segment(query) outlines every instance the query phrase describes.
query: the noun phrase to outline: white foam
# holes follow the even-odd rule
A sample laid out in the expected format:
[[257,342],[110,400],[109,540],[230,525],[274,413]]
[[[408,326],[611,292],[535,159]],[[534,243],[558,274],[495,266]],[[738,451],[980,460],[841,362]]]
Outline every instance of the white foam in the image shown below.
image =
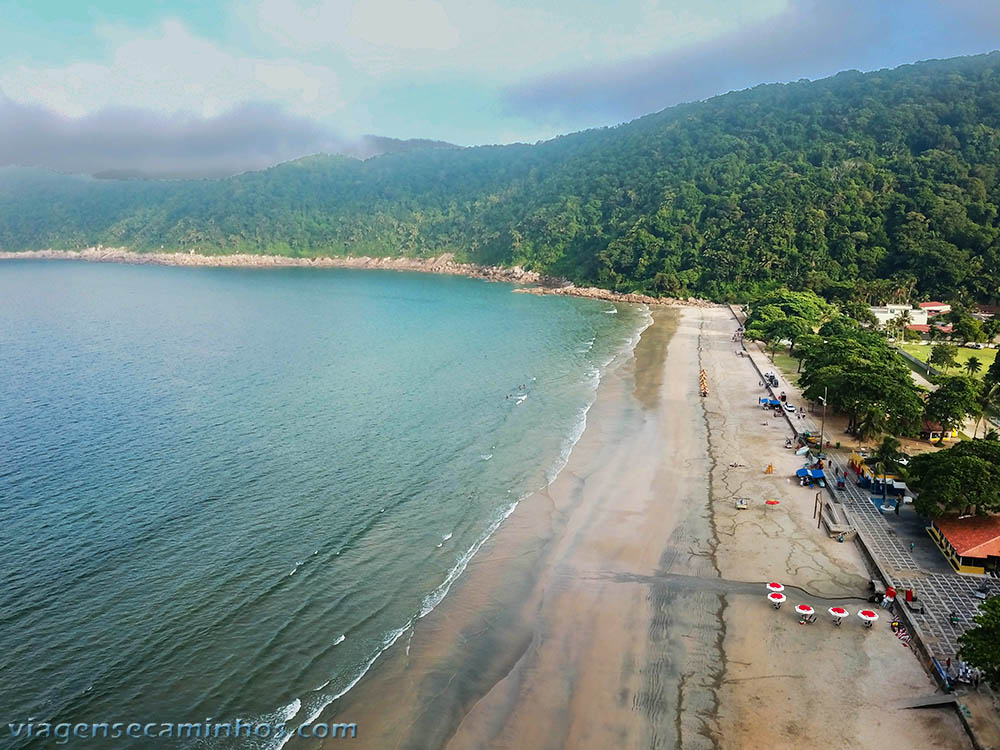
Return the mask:
[[447,541],[451,539],[453,535],[453,533],[447,533],[443,538],[444,541]]
[[588,402],[578,413],[577,420],[563,444],[558,456],[546,473],[546,484],[551,484],[566,465],[573,449],[585,431],[589,411],[596,399],[596,395],[602,378],[602,371],[610,366],[617,359],[625,360],[631,357],[643,333],[653,322],[652,314],[648,305],[642,305],[641,309],[644,314],[643,320],[621,349],[610,356],[603,364],[601,368],[593,367],[588,371],[587,375],[591,388],[591,396]]
[[524,402],[523,401],[527,399],[527,394],[522,394],[517,397],[517,398],[515,402],[515,406],[520,404]]
[[418,619],[425,617],[445,598],[454,582],[463,573],[471,559],[486,541],[516,508],[520,501],[520,498],[506,508],[489,526],[484,534],[475,542],[468,549],[457,561],[441,584],[424,598]]
[[328,680],[313,690],[317,691],[317,692],[323,689],[329,685],[331,680]]
[[490,460],[493,456],[492,452],[489,454],[481,454],[480,456],[481,460],[486,461]]
[[613,309],[602,311],[606,314],[617,314],[619,309],[615,308],[611,308]]
[[[267,723],[273,726],[286,723],[296,716],[301,709],[302,705],[301,700],[295,698],[293,701],[268,715],[262,716],[258,724]],[[290,733],[282,737],[273,739],[266,747],[270,750],[280,750],[290,740],[292,735]]]
[[[395,644],[402,635],[413,626],[415,619],[421,619],[432,612],[448,594],[452,585],[464,572],[472,558],[499,527],[516,509],[527,493],[510,503],[488,527],[485,533],[460,556],[441,584],[424,598],[420,612],[416,618],[412,618],[402,627],[389,632],[383,640],[381,648],[366,662],[356,677],[339,692],[319,702],[302,724],[310,724],[318,718],[324,709],[356,686],[381,655]],[[596,392],[601,380],[601,369],[593,368],[587,373],[592,383],[594,395],[581,411],[580,417],[564,444],[563,450],[547,476],[549,484],[555,479],[567,463],[572,449],[585,431],[587,413],[596,399]],[[643,323],[628,340],[624,348],[605,362],[605,368],[618,357],[626,354],[630,357],[641,336],[642,332],[654,322],[648,306],[643,305],[645,316]],[[272,750],[279,750],[287,741],[287,737],[278,747]],[[452,538],[450,532],[444,539]],[[527,398],[525,393],[520,400]],[[407,642],[407,655],[410,648]],[[337,642],[342,642],[344,635]]]
[[[381,646],[376,652],[364,665],[357,676],[340,691],[332,696],[325,696],[314,705],[309,715],[299,726],[309,725],[317,719],[325,708],[351,690],[361,680],[378,658],[396,642],[413,624],[412,617],[404,626],[389,632],[383,640]],[[279,750],[283,743],[273,750]]]

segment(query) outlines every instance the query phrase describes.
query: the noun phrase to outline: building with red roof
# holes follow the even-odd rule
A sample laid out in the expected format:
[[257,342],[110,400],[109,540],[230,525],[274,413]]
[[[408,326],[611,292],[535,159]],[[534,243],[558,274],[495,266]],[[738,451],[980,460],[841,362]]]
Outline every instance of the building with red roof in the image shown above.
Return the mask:
[[976,574],[982,575],[988,572],[1000,571],[1000,516],[969,516],[967,517],[942,517],[934,520],[928,532],[954,569],[959,573]]
[[949,304],[938,301],[927,302],[919,303],[919,308],[927,312],[928,315],[932,316],[946,313],[951,311],[951,305]]
[[943,334],[949,334],[953,332],[953,327],[951,323],[942,325],[936,324],[932,325],[930,324],[910,324],[905,327],[908,329],[925,335],[929,334],[932,327],[937,329]]

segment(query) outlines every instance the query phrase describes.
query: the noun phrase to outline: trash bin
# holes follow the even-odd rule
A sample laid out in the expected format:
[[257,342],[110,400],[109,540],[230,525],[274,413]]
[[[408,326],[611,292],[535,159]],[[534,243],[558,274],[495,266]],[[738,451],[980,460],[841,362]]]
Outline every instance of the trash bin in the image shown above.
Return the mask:
[[839,449],[841,448],[841,444],[838,440],[835,445],[836,448]]

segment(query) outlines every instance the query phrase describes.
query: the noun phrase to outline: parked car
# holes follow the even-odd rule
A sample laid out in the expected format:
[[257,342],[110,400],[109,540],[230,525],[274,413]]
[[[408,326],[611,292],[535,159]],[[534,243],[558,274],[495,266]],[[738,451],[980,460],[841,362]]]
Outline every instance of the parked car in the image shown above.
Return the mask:
[[788,403],[784,403],[784,409],[789,412],[791,413],[795,413],[796,411],[796,407]]

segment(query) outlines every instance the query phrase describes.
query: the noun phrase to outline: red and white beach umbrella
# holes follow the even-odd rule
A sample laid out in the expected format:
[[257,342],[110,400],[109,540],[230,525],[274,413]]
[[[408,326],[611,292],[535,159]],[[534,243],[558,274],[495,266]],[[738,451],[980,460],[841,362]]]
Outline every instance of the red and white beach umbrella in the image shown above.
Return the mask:
[[871,610],[866,609],[858,611],[858,617],[865,621],[866,627],[871,627],[872,623],[878,619],[879,619],[879,615],[875,612]]
[[801,615],[808,616],[814,614],[814,610],[810,605],[800,604],[795,607],[795,611]]
[[782,593],[778,592],[772,592],[768,594],[768,600],[777,608],[786,600],[786,596]]
[[829,608],[829,612],[834,618],[834,624],[838,626],[841,624],[841,619],[849,615],[848,611],[842,607],[836,606]]
[[784,587],[782,584],[775,582],[769,582],[766,586],[769,591],[780,592],[784,591]]
[[779,503],[781,502],[776,499],[767,499],[765,502],[766,505],[771,506],[775,506],[781,504]]

